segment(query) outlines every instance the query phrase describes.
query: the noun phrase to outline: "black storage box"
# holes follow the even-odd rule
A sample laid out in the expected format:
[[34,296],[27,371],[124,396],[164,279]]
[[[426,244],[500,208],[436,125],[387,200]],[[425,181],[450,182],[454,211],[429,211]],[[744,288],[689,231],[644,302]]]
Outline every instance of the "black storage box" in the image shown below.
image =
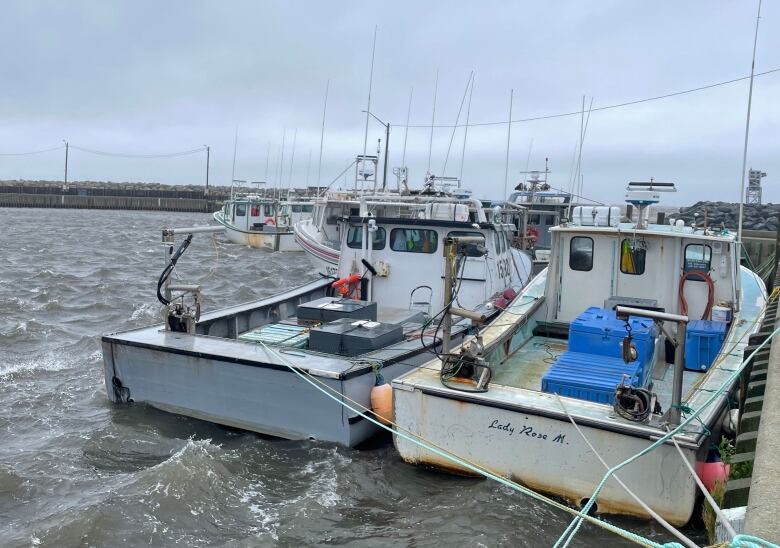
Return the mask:
[[401,325],[349,319],[342,318],[333,322],[316,327],[311,330],[309,336],[309,349],[315,351],[346,356],[354,356],[370,352],[403,341],[403,329]]
[[377,306],[376,302],[361,301],[341,298],[342,297],[327,297],[301,304],[297,307],[296,314],[299,320],[319,322],[330,322],[343,318],[353,321],[362,319],[367,320],[376,321],[377,315]]

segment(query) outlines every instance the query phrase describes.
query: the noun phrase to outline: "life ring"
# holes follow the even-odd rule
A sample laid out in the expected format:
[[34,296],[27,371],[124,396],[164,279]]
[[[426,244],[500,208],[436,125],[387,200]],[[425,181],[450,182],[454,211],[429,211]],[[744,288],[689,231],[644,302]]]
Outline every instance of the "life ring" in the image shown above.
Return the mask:
[[269,216],[264,219],[263,224],[270,225],[276,225],[276,220],[275,222],[274,218]]
[[534,245],[539,239],[540,233],[537,227],[531,226],[526,229],[526,238]]
[[358,274],[351,274],[351,275],[341,278],[330,285],[339,292],[342,296],[346,296],[352,293],[356,285],[362,280],[362,276]]

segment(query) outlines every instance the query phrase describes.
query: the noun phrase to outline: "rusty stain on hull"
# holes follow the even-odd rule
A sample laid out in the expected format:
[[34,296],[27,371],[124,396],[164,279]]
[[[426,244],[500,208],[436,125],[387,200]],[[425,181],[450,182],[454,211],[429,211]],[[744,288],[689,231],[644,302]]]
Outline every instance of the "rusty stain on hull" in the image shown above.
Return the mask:
[[[508,476],[490,471],[493,473],[541,494],[565,500],[573,508],[577,509],[581,507],[581,502],[591,496],[593,492],[574,492],[563,488],[559,485],[552,485],[513,475]],[[436,469],[458,476],[469,477],[482,477],[449,461],[432,454],[427,454],[424,458],[416,459],[402,455],[403,460],[408,464]],[[639,504],[622,501],[618,503],[610,503],[609,499],[599,498],[596,502],[598,515],[618,515],[646,519],[653,519]],[[687,524],[692,515],[692,510],[686,514],[670,514],[663,512],[663,518],[676,527],[681,527]]]

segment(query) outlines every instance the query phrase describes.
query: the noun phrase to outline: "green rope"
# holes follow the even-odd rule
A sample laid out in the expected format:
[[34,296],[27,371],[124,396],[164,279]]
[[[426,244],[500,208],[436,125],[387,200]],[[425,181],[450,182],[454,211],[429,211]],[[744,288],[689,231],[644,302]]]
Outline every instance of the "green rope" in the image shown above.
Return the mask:
[[753,351],[741,364],[724,382],[718,390],[710,396],[698,410],[691,410],[691,414],[686,418],[675,428],[671,430],[655,442],[633,456],[614,466],[608,470],[597,486],[594,492],[582,509],[579,515],[573,520],[555,543],[554,548],[558,548],[565,537],[562,548],[566,548],[577,533],[582,523],[582,514],[587,515],[609,478],[619,470],[655,449],[679,433],[694,420],[698,418],[699,414],[716,400],[728,386],[737,380],[739,374],[760,350],[780,332],[779,326],[761,343]]

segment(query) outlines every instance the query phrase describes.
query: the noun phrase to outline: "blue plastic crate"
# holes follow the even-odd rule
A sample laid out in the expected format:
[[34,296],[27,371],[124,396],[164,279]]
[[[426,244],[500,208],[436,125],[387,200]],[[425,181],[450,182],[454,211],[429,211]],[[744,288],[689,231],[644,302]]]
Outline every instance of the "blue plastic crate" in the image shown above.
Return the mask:
[[614,400],[615,388],[622,382],[624,374],[629,376],[628,383],[637,386],[640,382],[640,363],[636,361],[626,364],[623,359],[586,353],[568,351],[561,355],[542,378],[542,391],[599,403],[612,404]]
[[[628,334],[625,321],[617,319],[615,311],[591,306],[570,323],[568,350],[572,352],[590,354],[622,359],[622,341]],[[653,366],[656,339],[659,333],[659,329],[652,319],[633,317],[629,317],[633,344],[636,346],[640,371],[640,383],[644,384]]]
[[721,322],[702,320],[688,322],[685,344],[685,369],[695,371],[707,371],[711,366],[720,351],[725,338],[727,323]]

